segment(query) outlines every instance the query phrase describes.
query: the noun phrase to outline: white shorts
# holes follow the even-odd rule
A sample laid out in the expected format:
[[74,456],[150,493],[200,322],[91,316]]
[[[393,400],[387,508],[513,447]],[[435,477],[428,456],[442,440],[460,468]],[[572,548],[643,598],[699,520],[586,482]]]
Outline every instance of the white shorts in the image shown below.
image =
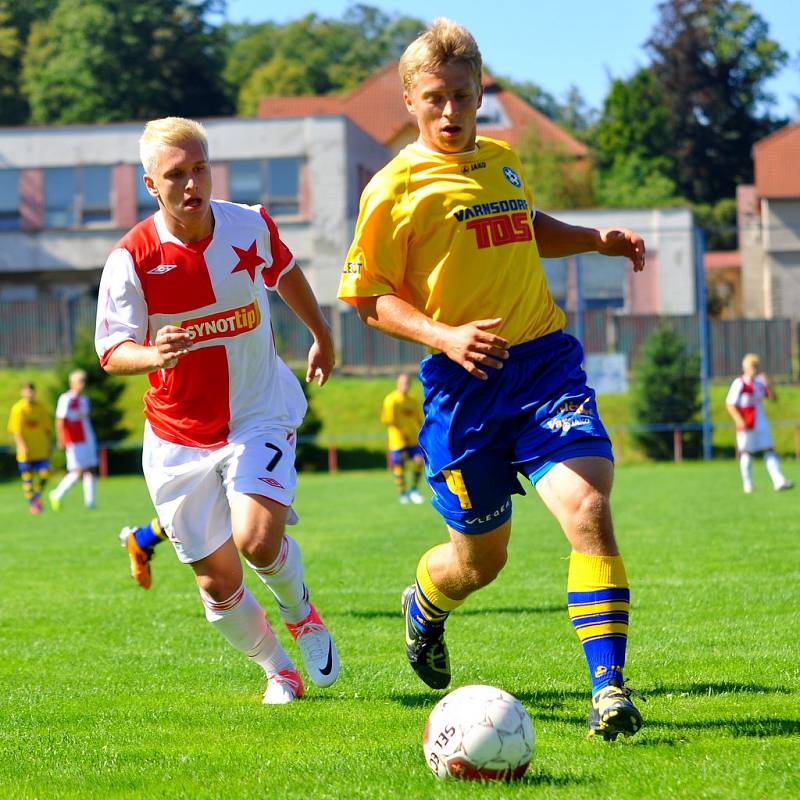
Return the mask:
[[143,471],[150,495],[162,525],[173,544],[180,560],[185,563],[195,562],[213,553],[232,535],[230,506],[235,495],[244,493],[264,496],[289,508],[287,524],[296,524],[298,517],[291,507],[296,487],[295,452],[295,433],[293,429],[278,426],[266,427],[217,449],[209,450],[178,445],[158,438],[146,422],[143,446]]
[[98,460],[97,449],[94,441],[86,441],[84,442],[67,445],[65,449],[66,453],[66,465],[68,471],[90,469],[98,466]]
[[771,433],[771,431],[768,425],[756,425],[754,429],[739,431],[736,432],[736,441],[739,452],[751,453],[751,454],[774,449]]

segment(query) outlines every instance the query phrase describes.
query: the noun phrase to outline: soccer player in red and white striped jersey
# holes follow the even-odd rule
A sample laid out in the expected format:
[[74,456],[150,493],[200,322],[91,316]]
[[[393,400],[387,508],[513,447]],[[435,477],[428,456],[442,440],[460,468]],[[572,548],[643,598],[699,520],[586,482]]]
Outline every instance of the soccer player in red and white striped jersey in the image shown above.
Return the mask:
[[742,365],[743,373],[732,382],[726,397],[726,407],[736,426],[736,438],[743,489],[746,494],[753,492],[752,470],[752,457],[756,454],[763,451],[765,464],[775,490],[780,491],[793,488],[794,484],[785,478],[782,472],[779,459],[774,449],[770,426],[764,408],[764,400],[775,397],[763,373],[758,373],[760,362],[757,354],[749,353],[743,357]]
[[132,229],[111,253],[104,268],[99,294],[96,347],[105,370],[118,375],[148,373],[151,387],[145,396],[144,472],[153,503],[180,560],[192,565],[208,619],[230,643],[262,667],[267,676],[266,704],[287,703],[303,695],[302,680],[276,638],[260,605],[244,586],[240,553],[277,599],[280,615],[300,648],[309,677],[319,686],[331,685],[340,667],[334,643],[309,599],[299,547],[284,529],[298,520],[292,506],[295,488],[295,434],[307,407],[300,384],[277,354],[271,328],[267,290],[276,291],[313,334],[306,379],[325,383],[335,364],[330,330],[308,284],[271,218],[261,206],[244,206],[212,199],[207,139],[202,126],[191,120],[172,117],[148,122],[139,144],[147,191],[158,201],[159,211]]
[[80,480],[82,480],[84,503],[87,509],[95,508],[95,479],[93,471],[98,467],[97,445],[90,417],[90,401],[84,393],[87,378],[85,370],[75,370],[69,374],[69,390],[59,396],[56,407],[56,434],[58,445],[65,449],[67,473],[49,495],[49,502],[54,511],[59,511],[63,495]]

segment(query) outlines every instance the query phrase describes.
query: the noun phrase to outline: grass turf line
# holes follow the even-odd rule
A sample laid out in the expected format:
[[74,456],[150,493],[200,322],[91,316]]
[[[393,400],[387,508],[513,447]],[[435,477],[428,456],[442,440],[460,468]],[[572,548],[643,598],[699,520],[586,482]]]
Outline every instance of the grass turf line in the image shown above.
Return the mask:
[[[439,696],[418,681],[404,661],[399,598],[423,549],[442,538],[442,527],[430,506],[398,506],[388,474],[301,475],[297,504],[302,520],[295,532],[302,545],[313,598],[336,636],[343,662],[342,676],[330,690],[309,687],[306,699],[283,709],[260,706],[261,671],[231,649],[204,619],[190,570],[178,563],[168,544],[161,545],[153,563],[154,588],[146,593],[134,585],[115,535],[124,523],[146,521],[151,511],[142,480],[117,477],[99,484],[97,512],[83,512],[77,488],[67,496],[62,513],[30,517],[15,483],[0,485],[3,601],[0,605],[0,798],[223,798],[269,796],[285,798],[640,798],[647,797],[750,798],[799,796],[800,780],[795,765],[800,735],[800,673],[797,662],[797,493],[773,493],[759,463],[755,495],[741,495],[736,465],[725,463],[620,467],[613,499],[619,537],[634,590],[628,678],[650,698],[642,707],[646,726],[636,738],[613,744],[584,740],[588,699],[586,667],[565,611],[566,543],[535,495],[516,499],[510,562],[500,578],[454,614],[447,629],[456,685],[489,682],[515,693],[532,713],[538,747],[529,773],[518,786],[436,783],[421,756],[421,736],[426,717]],[[248,582],[276,623],[277,613],[264,588],[248,576]],[[786,474],[797,481],[799,468],[790,461]],[[284,629],[278,634],[299,661]]]

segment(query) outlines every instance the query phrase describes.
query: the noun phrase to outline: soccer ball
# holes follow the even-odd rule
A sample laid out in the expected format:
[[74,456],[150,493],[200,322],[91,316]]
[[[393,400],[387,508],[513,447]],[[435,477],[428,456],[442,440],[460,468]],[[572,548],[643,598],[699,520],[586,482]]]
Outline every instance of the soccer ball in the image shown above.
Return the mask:
[[438,778],[452,777],[476,780],[510,780],[520,778],[525,772],[532,757],[535,744],[535,735],[530,717],[520,702],[512,695],[498,688],[485,685],[472,685],[456,689],[440,700],[429,716],[423,738],[423,749],[428,766]]

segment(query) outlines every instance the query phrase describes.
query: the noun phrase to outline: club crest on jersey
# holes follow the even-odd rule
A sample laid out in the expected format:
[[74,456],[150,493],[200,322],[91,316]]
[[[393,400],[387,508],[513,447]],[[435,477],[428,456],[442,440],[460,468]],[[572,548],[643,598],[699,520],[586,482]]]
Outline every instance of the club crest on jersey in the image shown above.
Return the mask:
[[205,316],[182,321],[179,326],[188,331],[191,339],[194,344],[211,340],[236,336],[254,330],[260,324],[261,318],[258,302],[255,300],[248,305],[211,314]]
[[161,275],[169,272],[177,268],[178,264],[161,264],[154,268],[147,271],[147,274],[154,275]]
[[517,188],[521,188],[522,184],[521,180],[517,174],[512,168],[508,166],[504,166],[502,169],[504,176],[510,184]]

